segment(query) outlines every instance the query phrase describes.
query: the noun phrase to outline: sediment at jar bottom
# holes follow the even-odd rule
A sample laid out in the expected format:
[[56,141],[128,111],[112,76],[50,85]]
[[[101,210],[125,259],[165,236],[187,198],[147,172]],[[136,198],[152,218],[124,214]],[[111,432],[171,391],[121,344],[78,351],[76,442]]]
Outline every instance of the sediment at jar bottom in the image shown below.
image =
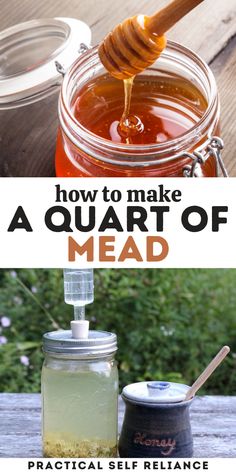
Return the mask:
[[117,446],[114,442],[110,441],[102,441],[95,438],[88,440],[81,440],[78,438],[72,437],[68,438],[64,438],[54,432],[53,434],[49,434],[44,438],[43,447],[43,456],[49,458],[58,457],[67,458],[65,457],[78,458],[86,458],[95,457],[99,458],[108,457],[117,457]]

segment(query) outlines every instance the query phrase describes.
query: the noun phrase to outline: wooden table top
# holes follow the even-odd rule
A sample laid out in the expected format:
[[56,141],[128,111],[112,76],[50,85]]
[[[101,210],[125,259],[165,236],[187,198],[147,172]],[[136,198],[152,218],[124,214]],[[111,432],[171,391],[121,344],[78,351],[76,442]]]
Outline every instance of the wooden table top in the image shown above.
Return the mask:
[[[235,122],[236,118],[236,97],[235,88],[236,66],[236,0],[206,0],[196,10],[192,12],[171,31],[168,37],[182,43],[191,48],[205,59],[211,67],[216,77],[221,99],[221,120],[222,136],[225,143],[224,160],[230,176],[236,176],[236,158],[235,154],[236,142]],[[35,18],[45,17],[64,16],[78,18],[88,23],[92,30],[93,44],[98,43],[110,29],[120,21],[127,17],[137,13],[151,14],[158,8],[165,4],[170,0],[139,0],[138,5],[136,0],[44,0],[37,2],[33,0],[0,0],[1,13],[0,18],[0,30],[20,22]],[[55,143],[48,144],[48,156],[45,156],[43,142],[36,142],[40,127],[44,122],[44,116],[37,107],[32,113],[32,127],[33,131],[22,138],[24,127],[24,116],[18,115],[17,125],[14,125],[14,116],[7,119],[5,115],[0,114],[0,146],[7,143],[9,150],[0,152],[0,176],[54,176],[54,153]],[[24,145],[30,146],[32,156],[26,158]],[[14,135],[9,134],[9,128],[13,128]],[[18,142],[16,146],[11,147],[14,140]],[[47,132],[45,128],[45,140],[47,140]]]
[[[217,457],[226,458],[236,458],[236,397],[218,396],[206,396],[204,397],[196,397],[191,407],[191,420],[194,442],[194,457],[203,458]],[[0,394],[0,457],[41,457],[42,453],[41,442],[41,403],[39,394],[6,394]],[[119,403],[119,431],[120,431],[124,413],[124,403],[120,398]]]

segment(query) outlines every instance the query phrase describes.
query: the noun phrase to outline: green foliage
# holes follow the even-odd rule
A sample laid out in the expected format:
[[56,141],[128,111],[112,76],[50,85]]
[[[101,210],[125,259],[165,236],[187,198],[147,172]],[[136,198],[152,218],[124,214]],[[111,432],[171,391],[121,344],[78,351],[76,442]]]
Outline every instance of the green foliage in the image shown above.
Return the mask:
[[[236,394],[236,318],[235,314],[236,300],[236,270],[215,270],[179,269],[145,270],[109,269],[95,271],[95,303],[87,308],[87,313],[93,329],[102,329],[116,332],[118,336],[119,350],[117,357],[119,364],[121,386],[136,381],[154,379],[164,379],[191,384],[223,344],[230,344],[231,354],[212,376],[201,393],[222,394]],[[58,270],[21,269],[16,271],[0,270],[0,318],[4,316],[10,318],[11,326],[1,328],[0,337],[5,337],[6,344],[0,344],[0,391],[11,392],[36,392],[40,390],[40,374],[43,357],[41,349],[41,337],[44,332],[60,328],[67,329],[73,315],[72,308],[64,304],[62,271]]]

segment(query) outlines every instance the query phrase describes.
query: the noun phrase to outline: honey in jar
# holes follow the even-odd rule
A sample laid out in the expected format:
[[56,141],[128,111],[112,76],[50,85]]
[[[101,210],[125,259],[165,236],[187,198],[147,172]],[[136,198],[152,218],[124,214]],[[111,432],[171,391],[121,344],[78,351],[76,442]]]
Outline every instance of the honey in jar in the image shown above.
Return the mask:
[[[56,172],[58,176],[77,177],[114,177],[118,176],[127,177],[183,176],[192,163],[189,154],[208,143],[209,136],[217,135],[219,122],[219,107],[217,90],[214,78],[208,66],[190,50],[169,41],[167,47],[155,64],[136,76],[133,84],[128,127],[121,126],[120,122],[124,109],[124,91],[123,82],[114,78],[107,73],[98,59],[97,47],[81,56],[66,75],[63,84],[59,106],[60,127],[58,137],[56,156]],[[216,176],[216,162],[214,156],[210,156],[196,171],[199,176]]]
[[122,127],[121,119],[124,108],[123,82],[108,75],[98,78],[84,87],[76,99],[74,107],[74,116],[86,129],[103,138],[119,143],[135,145],[158,144],[178,137],[193,127],[203,115],[208,105],[203,96],[194,85],[178,78],[160,77],[149,77],[144,75],[136,77],[132,90],[130,113],[125,121],[130,122],[125,128],[125,122]]

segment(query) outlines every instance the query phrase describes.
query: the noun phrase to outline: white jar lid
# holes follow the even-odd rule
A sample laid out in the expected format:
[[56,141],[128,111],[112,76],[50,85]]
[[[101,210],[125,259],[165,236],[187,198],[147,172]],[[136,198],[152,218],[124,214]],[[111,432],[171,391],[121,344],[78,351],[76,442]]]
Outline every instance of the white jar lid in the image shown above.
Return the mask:
[[178,383],[169,382],[161,381],[152,381],[150,382],[141,382],[135,383],[128,385],[123,389],[122,394],[123,398],[135,403],[146,404],[173,403],[184,401],[186,394],[190,387],[186,385]]
[[44,19],[34,20],[19,24],[0,32],[0,109],[13,108],[37,101],[59,90],[62,81],[62,77],[56,67],[55,62],[61,64],[66,71],[77,58],[78,58],[81,44],[84,44],[89,47],[91,40],[91,30],[85,23],[76,19],[68,18],[53,18],[51,19]]

